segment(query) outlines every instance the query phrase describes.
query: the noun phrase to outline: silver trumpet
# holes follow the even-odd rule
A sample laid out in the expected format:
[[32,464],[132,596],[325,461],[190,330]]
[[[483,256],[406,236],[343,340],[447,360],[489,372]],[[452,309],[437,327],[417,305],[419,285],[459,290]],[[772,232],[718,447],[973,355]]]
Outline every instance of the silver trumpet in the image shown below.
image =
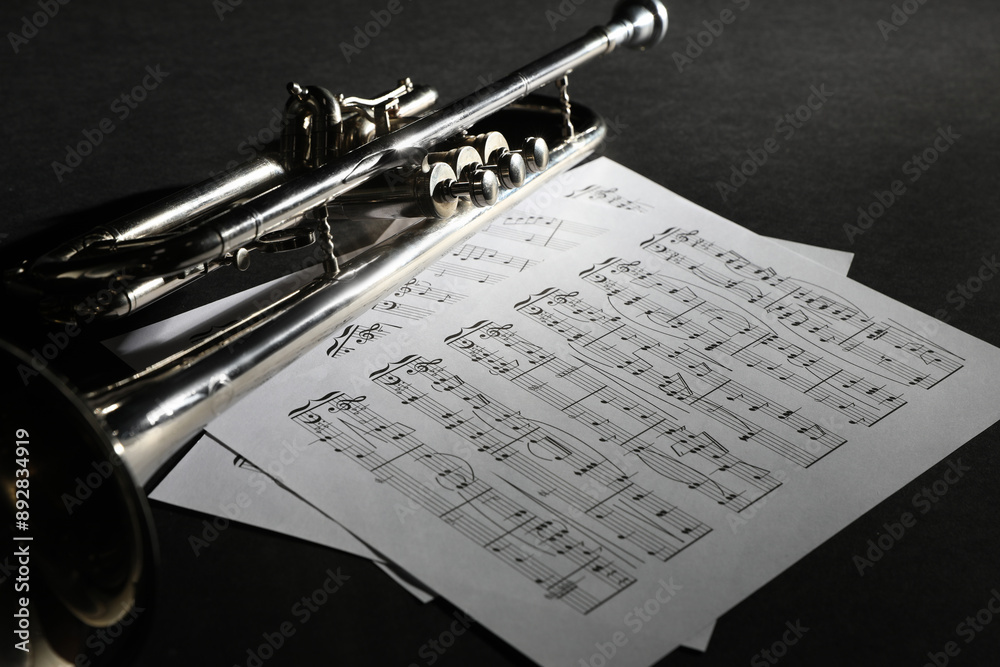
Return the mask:
[[[595,151],[607,134],[602,118],[569,100],[566,76],[578,67],[621,46],[642,49],[658,44],[667,30],[667,12],[660,0],[623,0],[610,21],[485,88],[432,112],[437,92],[407,80],[373,100],[332,94],[322,87],[290,84],[280,148],[111,223],[6,272],[5,289],[35,301],[43,317],[61,323],[123,317],[220,267],[247,268],[252,251],[279,252],[315,243],[322,253],[323,274],[301,288],[188,348],[124,379],[94,388],[72,381],[45,365],[26,387],[14,369],[33,363],[30,355],[15,344],[0,339],[5,402],[2,479],[6,507],[13,518],[17,483],[14,443],[30,452],[32,530],[45,532],[32,541],[32,654],[36,664],[70,664],[93,631],[120,622],[151,599],[157,544],[143,488],[213,417],[510,207]],[[405,230],[346,261],[338,261],[338,245],[369,220],[417,219]],[[38,423],[12,441],[16,419],[40,404],[61,417]],[[81,502],[67,504],[80,478],[101,479]],[[529,95],[552,82],[559,86],[558,100]]]

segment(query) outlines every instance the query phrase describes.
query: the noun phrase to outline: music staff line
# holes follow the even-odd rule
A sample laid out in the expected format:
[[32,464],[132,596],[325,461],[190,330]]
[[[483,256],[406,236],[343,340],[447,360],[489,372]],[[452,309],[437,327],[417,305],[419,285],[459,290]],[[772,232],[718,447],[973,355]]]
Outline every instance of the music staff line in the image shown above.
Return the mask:
[[[709,528],[677,507],[635,484],[625,472],[601,453],[569,434],[545,423],[533,421],[479,391],[442,367],[441,361],[409,357],[372,375],[373,382],[396,395],[402,403],[409,405],[508,469],[535,488],[535,496],[560,500],[569,511],[590,516],[619,540],[633,544],[644,554],[665,561],[677,553],[684,545],[708,533]],[[636,512],[653,522],[655,530],[628,518],[629,512]],[[609,504],[599,512],[594,510],[603,499]],[[629,493],[621,494],[624,487],[630,487]]]
[[[616,446],[623,458],[634,455],[650,469],[665,478],[679,483],[734,511],[741,511],[779,486],[768,470],[741,461],[706,432],[692,433],[669,414],[636,397],[626,398],[626,387],[609,383],[610,379],[580,360],[578,365],[555,356],[520,336],[507,325],[499,326],[490,322],[480,322],[448,338],[447,344],[480,365],[545,402],[594,433],[598,441]],[[686,464],[679,460],[690,454],[703,459],[704,470]],[[504,354],[517,353],[520,364],[515,366]],[[725,482],[715,479],[719,474],[729,472]]]
[[356,324],[349,325],[339,334],[334,337],[332,343],[326,350],[327,356],[334,358],[351,353],[358,347],[381,339],[393,331],[402,328],[396,325],[376,322],[368,326],[364,326]]
[[[618,316],[610,316],[578,299],[575,293],[563,293],[553,287],[516,304],[515,309],[558,334],[581,356],[610,372],[622,371],[646,391],[653,390],[652,396],[664,397],[689,409],[694,409],[738,434],[738,439],[745,442],[754,441],[802,467],[808,467],[846,442],[844,438],[825,430],[821,426],[773,400],[754,403],[746,397],[760,397],[747,386],[712,371],[700,375],[709,376],[715,384],[703,381],[668,353],[662,358],[678,371],[671,374],[641,356],[643,346],[635,346],[636,336]],[[753,413],[772,419],[778,428],[791,429],[797,442],[784,438],[754,423],[750,418],[737,415],[729,407],[738,403],[747,403]],[[598,341],[609,335],[613,336],[615,344],[603,344]],[[583,320],[590,326],[585,328],[578,326]],[[573,319],[564,313],[573,313]],[[719,403],[717,398],[728,402]]]
[[532,216],[506,217],[501,221],[495,221],[483,230],[483,234],[514,242],[561,252],[578,247],[580,243],[563,237],[573,235],[590,239],[607,233],[608,229],[582,223],[552,217]]
[[459,261],[479,262],[497,264],[511,267],[516,272],[520,272],[538,265],[540,261],[523,257],[501,253],[494,249],[472,244],[465,244],[450,253],[450,257],[457,257]]
[[618,209],[643,213],[649,213],[655,209],[652,205],[628,198],[618,192],[619,188],[603,186],[594,184],[586,187],[569,194],[566,198],[589,200],[608,205]]
[[[580,532],[572,520],[558,515],[532,511],[495,487],[476,477],[474,470],[460,457],[439,452],[415,437],[412,429],[397,422],[390,422],[367,406],[365,397],[350,397],[340,392],[334,392],[291,412],[289,416],[323,443],[375,476],[377,482],[392,487],[482,548],[487,550],[521,575],[542,589],[546,598],[558,600],[582,614],[588,614],[633,584],[636,578],[628,572],[629,566],[609,554],[612,545],[602,545]],[[395,452],[382,454],[381,447],[391,447]]]
[[428,281],[413,278],[400,287],[394,292],[394,296],[401,298],[411,296],[443,304],[458,303],[465,299],[467,295],[463,293],[455,292],[437,288]]
[[[777,275],[773,269],[760,267],[739,254],[698,236],[698,232],[670,229],[641,244],[648,252],[681,268],[708,284],[741,296],[746,303],[766,313],[780,313],[792,325],[800,327],[798,333],[826,344],[831,343],[869,363],[861,367],[902,384],[930,389],[962,368],[962,358],[902,328],[874,321],[859,309],[817,286],[792,278]],[[689,247],[702,255],[706,262],[694,261],[677,249],[678,244]],[[871,337],[862,338],[857,335],[864,329],[871,329]],[[803,328],[808,321],[815,321],[819,325]]]
[[[722,367],[717,355],[722,354],[772,378],[845,414],[850,423],[871,426],[906,404],[903,395],[890,392],[885,384],[879,385],[781,337],[763,322],[752,320],[698,294],[695,286],[645,271],[635,264],[609,262],[582,273],[583,279],[604,291],[613,308],[637,327],[649,331],[653,335],[634,334],[642,349],[652,350],[651,355],[673,358],[680,354],[679,349]],[[680,348],[673,348],[661,342],[665,337],[684,341]],[[657,295],[674,304],[675,311],[658,299]],[[698,343],[709,356],[695,350],[691,343]],[[774,350],[773,357],[761,352],[761,348]]]

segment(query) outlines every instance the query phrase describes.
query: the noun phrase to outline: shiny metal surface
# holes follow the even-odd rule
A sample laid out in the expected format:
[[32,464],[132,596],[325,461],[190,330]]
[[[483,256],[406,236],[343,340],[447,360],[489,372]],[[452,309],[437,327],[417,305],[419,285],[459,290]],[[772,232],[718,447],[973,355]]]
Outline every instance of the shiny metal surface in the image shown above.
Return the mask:
[[[22,400],[40,401],[71,416],[49,425],[81,444],[70,452],[55,452],[41,464],[41,485],[49,484],[56,495],[89,465],[109,464],[113,482],[102,486],[101,501],[86,506],[103,512],[100,547],[94,545],[85,522],[51,520],[64,547],[42,552],[56,610],[46,612],[49,632],[64,634],[64,655],[93,628],[113,624],[150,593],[150,572],[157,548],[143,489],[163,465],[217,415],[350,320],[512,206],[597,150],[607,133],[604,121],[581,105],[573,105],[574,136],[561,138],[564,106],[557,100],[526,96],[618,46],[650,47],[662,37],[659,2],[621,3],[612,22],[590,32],[480,91],[424,116],[434,90],[403,80],[398,88],[375,100],[333,96],[320,87],[292,85],[279,157],[260,158],[168,198],[167,202],[101,228],[9,273],[9,279],[43,291],[66,279],[107,279],[123,269],[137,278],[104,312],[122,315],[216,268],[230,264],[246,269],[248,249],[270,241],[271,249],[298,245],[328,226],[303,227],[310,220],[326,221],[328,213],[415,216],[425,219],[331,271],[337,260],[327,256],[327,274],[179,353],[112,384],[93,387],[47,369]],[[508,160],[503,189],[495,172],[470,163],[456,173],[446,162],[426,163],[426,154],[446,148],[480,122],[514,128],[524,139],[515,153],[504,140],[498,154],[519,165],[512,177]],[[27,353],[0,340],[0,357],[22,363],[31,361]],[[374,139],[355,148],[346,144],[370,131],[374,126]]]
[[[585,35],[486,88],[454,102],[440,110],[420,118],[400,129],[378,137],[370,142],[303,174],[260,196],[251,203],[229,211],[211,222],[163,241],[161,255],[151,263],[144,249],[126,250],[116,253],[117,265],[147,263],[146,273],[158,275],[178,272],[221,259],[266,234],[290,225],[310,210],[355,187],[373,176],[393,168],[412,164],[414,152],[425,153],[448,138],[534,91],[563,77],[568,72],[620,46],[643,47],[653,45],[663,36],[654,30],[658,14],[645,7],[650,3],[622,3],[614,21]],[[83,267],[70,263],[70,270],[83,271]],[[63,262],[61,276],[65,277],[67,262]],[[104,273],[110,271],[106,264],[99,264]]]
[[[602,120],[578,107],[580,116],[589,122],[573,141],[561,143],[551,150],[548,170],[530,175],[520,190],[502,190],[491,209],[462,205],[456,214],[448,218],[422,222],[341,267],[338,277],[322,277],[243,322],[237,323],[181,355],[171,357],[114,387],[98,389],[85,395],[86,402],[106,407],[100,411],[105,430],[123,446],[123,456],[141,485],[147,481],[170,455],[161,444],[166,441],[186,441],[243,393],[255,387],[324,338],[335,327],[357,316],[393,288],[413,276],[476,230],[557,175],[591,154],[607,132]],[[539,111],[540,105],[512,107]],[[225,354],[212,354],[224,348],[232,351]]]

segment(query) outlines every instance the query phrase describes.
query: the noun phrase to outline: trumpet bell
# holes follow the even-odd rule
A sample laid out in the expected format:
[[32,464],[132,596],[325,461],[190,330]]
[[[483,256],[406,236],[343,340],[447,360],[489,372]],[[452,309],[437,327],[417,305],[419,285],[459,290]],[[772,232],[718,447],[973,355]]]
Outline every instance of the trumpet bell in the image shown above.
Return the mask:
[[[40,297],[41,308],[55,321],[126,315],[217,268],[247,268],[251,250],[280,251],[315,241],[322,251],[322,273],[312,281],[180,351],[120,380],[91,386],[65,377],[12,342],[0,339],[0,428],[18,437],[0,439],[2,504],[15,544],[19,533],[39,576],[31,586],[32,664],[73,665],[98,630],[132,621],[153,596],[157,548],[144,490],[215,416],[480,229],[599,149],[608,131],[602,119],[582,105],[570,105],[565,80],[568,72],[621,46],[644,48],[658,43],[666,29],[666,10],[658,0],[620,2],[612,20],[482,90],[431,113],[426,108],[437,95],[407,80],[377,99],[345,98],[316,86],[291,85],[280,154],[259,157],[215,180],[189,188],[138,214],[103,226],[9,272],[8,280],[23,293]],[[351,220],[401,216],[418,220],[400,233],[341,264],[336,253],[337,216]],[[76,283],[89,281],[111,297],[81,302]],[[561,81],[559,100],[533,96],[540,87]],[[18,490],[31,488],[30,516],[20,514]],[[117,639],[101,660],[129,650],[129,642]],[[109,280],[120,274],[128,278],[111,290]],[[49,294],[69,285],[74,288],[62,297]]]
[[[108,628],[136,615],[136,610],[146,608],[153,596],[156,543],[146,496],[117,452],[120,446],[95,419],[93,411],[67,381],[47,368],[40,368],[27,384],[18,368],[32,368],[33,358],[7,342],[0,339],[0,387],[5,403],[0,419],[4,432],[19,436],[0,440],[4,461],[24,460],[26,465],[0,465],[0,482],[4,491],[4,507],[15,545],[24,545],[30,555],[30,637],[34,664],[68,665],[88,651],[87,644],[95,629]],[[29,480],[30,519],[20,522],[14,501],[18,480]],[[128,641],[108,647],[107,660],[130,649]],[[16,541],[22,535],[30,535],[30,541]],[[16,475],[22,469],[29,470],[26,476]],[[57,447],[58,454],[45,451]]]

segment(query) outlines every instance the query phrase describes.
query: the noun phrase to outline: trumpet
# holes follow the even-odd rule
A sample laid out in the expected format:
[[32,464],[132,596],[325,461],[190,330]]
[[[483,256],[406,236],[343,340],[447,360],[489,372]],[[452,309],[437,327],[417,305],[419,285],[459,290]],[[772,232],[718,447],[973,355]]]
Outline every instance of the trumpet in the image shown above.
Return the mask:
[[[120,622],[154,598],[156,541],[144,490],[165,464],[174,458],[213,417],[486,224],[597,150],[608,132],[602,118],[569,98],[568,74],[589,61],[623,46],[641,50],[661,42],[667,29],[667,10],[659,0],[623,0],[616,5],[612,20],[488,86],[439,109],[435,89],[406,80],[374,99],[336,95],[321,86],[290,83],[278,148],[69,242],[5,272],[4,290],[34,304],[42,318],[63,323],[120,319],[220,268],[248,269],[252,252],[281,252],[314,245],[321,250],[323,274],[282,298],[130,376],[94,387],[68,378],[46,365],[26,387],[15,369],[33,361],[23,347],[0,338],[0,354],[4,359],[5,427],[39,403],[65,416],[38,423],[0,446],[32,452],[27,476],[3,466],[4,503],[13,518],[18,479],[30,478],[33,524],[46,533],[31,546],[46,591],[31,598],[46,646],[33,651],[39,664],[70,664],[92,631]],[[366,223],[401,219],[414,221],[403,230],[345,262],[341,251]],[[66,505],[80,476],[99,476],[84,501]],[[540,97],[534,91],[556,83],[559,98]],[[45,449],[31,450],[31,442],[46,443]]]

